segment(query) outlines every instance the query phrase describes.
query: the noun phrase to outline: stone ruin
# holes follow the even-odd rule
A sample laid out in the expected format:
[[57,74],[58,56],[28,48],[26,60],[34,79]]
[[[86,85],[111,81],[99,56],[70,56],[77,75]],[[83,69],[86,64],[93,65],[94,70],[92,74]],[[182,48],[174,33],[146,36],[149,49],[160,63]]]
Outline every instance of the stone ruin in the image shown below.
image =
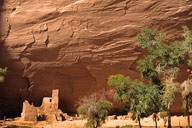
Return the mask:
[[26,99],[23,103],[23,109],[21,115],[21,120],[26,121],[46,121],[50,122],[55,121],[60,121],[64,120],[66,115],[58,108],[59,102],[59,98],[58,93],[59,95],[59,90],[57,89],[53,90],[52,91],[52,97],[44,97],[43,100],[42,105],[40,107],[36,107],[32,104],[29,104],[29,103]]

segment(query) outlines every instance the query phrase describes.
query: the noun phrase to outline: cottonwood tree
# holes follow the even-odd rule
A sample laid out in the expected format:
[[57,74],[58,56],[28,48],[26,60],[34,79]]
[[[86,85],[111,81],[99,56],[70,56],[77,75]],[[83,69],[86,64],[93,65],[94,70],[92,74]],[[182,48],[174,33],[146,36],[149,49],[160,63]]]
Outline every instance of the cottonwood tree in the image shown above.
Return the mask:
[[152,85],[154,86],[147,86],[147,91],[145,95],[146,99],[144,100],[148,100],[146,102],[149,107],[150,108],[147,108],[149,112],[147,113],[153,113],[153,119],[155,123],[155,127],[157,128],[157,122],[158,118],[157,114],[161,111],[163,110],[162,101],[162,95],[160,91],[159,92],[159,87],[156,85]]
[[100,127],[104,122],[105,124],[105,120],[108,115],[109,110],[112,108],[112,103],[106,100],[101,97],[97,97],[97,95],[95,94],[90,95],[92,96],[85,97],[81,99],[80,99],[79,103],[79,107],[77,109],[78,114],[82,116],[82,117],[87,119],[87,123],[85,125],[86,127],[95,128]]
[[[188,119],[188,128],[190,128],[190,119],[189,110],[192,106],[192,85],[191,81],[192,82],[191,78],[188,78],[188,79],[184,81],[181,85],[181,92],[183,100],[184,100],[183,105],[184,110],[186,115],[187,115]],[[185,40],[181,41],[180,47],[184,47],[183,48],[185,52],[185,57],[187,61],[187,63],[189,67],[188,69],[191,74],[192,70],[192,42],[192,33],[189,29],[188,27],[184,26],[183,28],[184,30],[184,34],[183,32],[182,36],[184,39]],[[188,75],[191,76],[191,75],[192,74]]]
[[162,106],[161,104],[162,100],[162,96],[161,93],[160,93],[157,85],[149,86],[146,85],[141,82],[138,83],[141,83],[137,86],[136,87],[136,92],[138,97],[135,99],[139,100],[138,104],[137,106],[142,108],[139,108],[141,109],[135,108],[139,110],[138,111],[137,113],[141,113],[144,114],[140,117],[144,118],[142,117],[148,117],[149,115],[153,115],[153,119],[155,123],[155,127],[157,128],[157,118],[158,120],[157,114],[162,110]]
[[191,68],[192,64],[192,34],[187,27],[183,27],[184,31],[183,35],[182,36],[184,40],[180,41],[175,41],[171,43],[169,45],[163,42],[163,40],[165,37],[163,34],[159,33],[157,29],[156,28],[148,29],[143,29],[141,33],[138,36],[139,46],[148,51],[148,55],[144,57],[144,59],[139,60],[138,63],[138,68],[141,72],[142,78],[148,78],[151,80],[148,84],[154,85],[152,84],[159,85],[159,91],[163,90],[163,97],[162,101],[164,106],[168,113],[168,127],[171,127],[170,108],[171,104],[173,104],[175,98],[175,94],[178,90],[178,83],[174,82],[175,77],[174,74],[175,72],[179,72],[179,66],[185,63],[187,63]]
[[137,80],[132,80],[129,78],[119,74],[120,75],[111,75],[108,80],[108,84],[113,87],[116,88],[115,96],[114,96],[116,100],[125,102],[126,103],[127,109],[133,114],[132,119],[137,119],[139,123],[140,128],[142,127],[141,124],[141,119],[145,117],[147,117],[153,113],[154,113],[155,121],[157,127],[157,125],[156,114],[160,111],[161,103],[161,96],[159,92],[158,93],[158,89],[156,86],[150,87],[141,82]]
[[175,82],[174,81],[174,75],[169,75],[171,76],[167,76],[163,81],[164,86],[163,91],[162,101],[162,105],[165,106],[165,110],[167,111],[168,121],[168,128],[172,127],[171,126],[171,106],[174,102],[175,98],[175,93],[179,91],[178,90],[179,83]]
[[137,61],[138,65],[137,69],[138,68],[140,70],[142,78],[150,78],[149,84],[153,84],[161,86],[163,86],[161,82],[161,77],[165,76],[168,73],[166,72],[171,72],[177,70],[179,65],[184,63],[185,61],[185,56],[184,48],[180,46],[180,43],[178,42],[174,42],[169,45],[163,42],[165,35],[162,34],[158,32],[159,31],[155,28],[150,28],[152,29],[143,29],[141,33],[139,35],[138,33],[138,38],[139,46],[144,49],[147,50],[148,54],[144,58]]
[[188,128],[190,128],[190,118],[189,109],[192,108],[192,80],[190,79],[188,79],[182,83],[181,86],[181,92],[183,100],[183,107],[184,111],[187,116],[188,122]]

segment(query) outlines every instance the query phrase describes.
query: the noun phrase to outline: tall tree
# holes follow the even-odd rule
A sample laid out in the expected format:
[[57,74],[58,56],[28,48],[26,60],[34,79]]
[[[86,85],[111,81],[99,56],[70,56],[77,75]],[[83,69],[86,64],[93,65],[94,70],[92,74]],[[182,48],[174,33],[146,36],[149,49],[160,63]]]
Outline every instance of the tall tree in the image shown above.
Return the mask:
[[169,45],[163,42],[163,41],[165,37],[163,34],[159,33],[157,29],[156,28],[148,29],[143,29],[141,33],[138,36],[139,46],[144,49],[148,51],[148,55],[144,57],[144,59],[139,60],[138,63],[138,68],[141,72],[142,78],[148,78],[150,79],[149,84],[154,85],[152,84],[159,85],[159,91],[163,90],[162,96],[163,104],[168,113],[168,123],[170,128],[171,126],[171,120],[170,116],[171,116],[170,110],[171,104],[173,104],[175,98],[175,94],[178,90],[178,83],[175,83],[174,80],[176,76],[174,74],[179,71],[179,66],[187,62],[189,66],[192,66],[192,50],[191,52],[192,47],[191,42],[192,44],[192,35],[188,28],[183,26],[184,32],[182,36],[185,39],[181,41],[176,41],[169,44],[171,45]]
[[[142,93],[144,92],[151,97],[151,95],[155,95],[157,99],[156,100],[162,101],[161,107],[158,109],[151,110],[155,114],[163,108],[167,111],[168,117],[168,126],[171,127],[171,114],[170,108],[173,103],[175,98],[175,94],[178,90],[178,83],[174,81],[175,78],[180,69],[178,68],[182,65],[187,63],[189,67],[190,71],[192,71],[192,33],[187,27],[183,27],[184,31],[182,36],[184,40],[167,43],[164,43],[165,35],[161,33],[155,28],[148,29],[148,28],[142,30],[140,34],[138,34],[138,38],[139,46],[145,50],[147,54],[141,59],[137,61],[138,66],[137,67],[141,73],[141,77],[147,81],[149,86],[155,87],[156,91],[154,94],[149,91],[145,90],[142,82],[136,81],[132,81],[129,77],[125,77],[121,75],[116,75],[109,77],[108,84],[116,88],[116,98],[130,105],[130,111],[132,103],[135,103],[136,105],[133,104],[134,107],[138,105],[138,106],[144,106],[140,104],[148,103],[146,104],[153,103],[153,105],[157,105],[150,101],[142,101]],[[144,110],[135,108],[133,111],[137,109],[140,112],[145,113],[149,110],[144,107]],[[140,91],[140,87],[142,89],[141,96],[135,93]],[[148,100],[149,98],[144,97]],[[159,103],[156,104],[159,105]],[[157,123],[156,126],[157,128]]]
[[192,80],[190,79],[188,79],[182,83],[181,86],[181,92],[183,100],[183,107],[184,111],[187,116],[188,122],[188,128],[190,128],[190,118],[189,109],[192,108]]
[[132,80],[128,77],[126,77],[122,75],[113,75],[109,77],[108,82],[109,85],[116,88],[115,97],[116,100],[122,101],[127,104],[127,109],[132,113],[133,113],[132,119],[137,119],[139,123],[140,128],[142,127],[141,124],[141,119],[145,117],[147,117],[153,113],[155,114],[155,118],[156,128],[157,126],[156,114],[160,111],[161,103],[161,96],[158,90],[157,86],[150,87],[141,82],[137,80]]
[[178,88],[179,84],[178,83],[173,81],[174,80],[174,76],[172,74],[171,76],[167,76],[163,81],[164,86],[165,85],[163,89],[162,104],[164,107],[165,105],[165,110],[167,111],[168,121],[168,128],[171,128],[171,106],[174,102],[175,98],[175,93],[178,92]]
[[149,107],[148,110],[149,111],[151,112],[148,112],[148,113],[152,112],[150,113],[153,113],[153,118],[155,123],[155,127],[157,128],[157,118],[158,120],[157,114],[161,111],[163,110],[162,103],[162,95],[160,91],[159,92],[159,87],[156,85],[152,85],[154,86],[148,86],[147,89],[147,93],[145,94],[146,96],[145,98],[147,99],[144,99],[148,101],[146,102]]
[[138,42],[140,43],[137,45],[144,49],[148,52],[148,55],[145,56],[144,59],[137,60],[138,66],[137,68],[140,70],[142,78],[150,78],[151,82],[150,80],[149,84],[161,85],[160,79],[158,75],[159,75],[157,71],[158,68],[161,67],[160,71],[161,70],[166,67],[167,63],[167,59],[169,54],[168,47],[168,45],[164,43],[160,42],[160,41],[166,36],[158,32],[159,31],[155,28],[148,29],[147,27],[147,29],[143,29],[141,33],[139,34],[138,35]]
[[163,75],[164,77],[167,73],[172,72],[176,70],[179,70],[178,66],[185,63],[185,52],[186,54],[185,46],[183,46],[181,42],[176,41],[171,43],[171,45],[169,45],[163,42],[165,35],[162,34],[158,32],[159,31],[155,28],[148,29],[147,27],[147,29],[143,29],[141,33],[138,36],[138,38],[139,46],[144,49],[147,50],[148,54],[142,59],[138,60],[138,69],[140,70],[142,78],[150,78],[150,80],[151,80],[149,84],[153,84],[162,86],[161,79]]

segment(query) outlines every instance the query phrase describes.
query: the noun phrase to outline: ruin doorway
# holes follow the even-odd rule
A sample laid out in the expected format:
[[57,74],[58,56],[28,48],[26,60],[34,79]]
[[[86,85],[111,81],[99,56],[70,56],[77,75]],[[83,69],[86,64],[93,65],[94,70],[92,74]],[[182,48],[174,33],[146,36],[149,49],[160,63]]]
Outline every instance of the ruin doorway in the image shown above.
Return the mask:
[[37,121],[46,121],[46,116],[44,115],[38,115],[37,117]]

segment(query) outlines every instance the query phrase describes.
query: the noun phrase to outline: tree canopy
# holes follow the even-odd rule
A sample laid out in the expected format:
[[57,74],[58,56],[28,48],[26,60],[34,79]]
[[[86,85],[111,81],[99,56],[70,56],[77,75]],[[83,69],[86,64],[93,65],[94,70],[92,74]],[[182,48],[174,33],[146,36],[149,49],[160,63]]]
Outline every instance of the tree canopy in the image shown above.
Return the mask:
[[[160,111],[161,107],[161,95],[157,86],[148,86],[138,80],[131,80],[130,78],[119,74],[120,75],[113,75],[109,77],[108,82],[109,85],[115,87],[116,89],[115,96],[114,96],[117,100],[125,102],[128,106],[129,105],[127,109],[133,114],[132,118],[135,119],[137,119],[139,122],[140,128],[141,126],[140,118],[148,117],[148,116],[154,113],[155,115]],[[155,116],[155,120],[156,122],[156,118]]]

